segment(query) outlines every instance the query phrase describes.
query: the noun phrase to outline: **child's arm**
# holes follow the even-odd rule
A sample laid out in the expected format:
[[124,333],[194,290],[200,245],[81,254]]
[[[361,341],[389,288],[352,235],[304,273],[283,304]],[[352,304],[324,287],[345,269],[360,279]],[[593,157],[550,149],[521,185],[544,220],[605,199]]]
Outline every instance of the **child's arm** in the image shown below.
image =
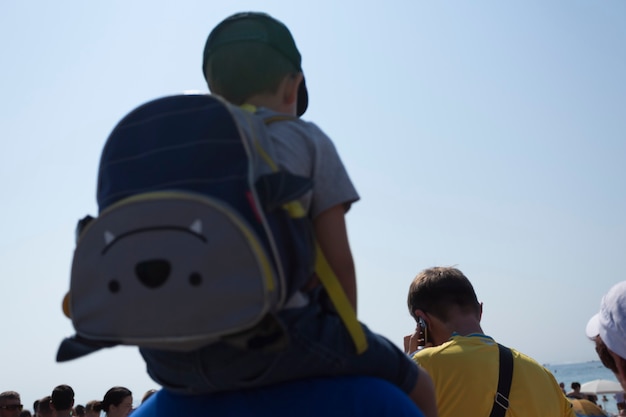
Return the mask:
[[314,227],[317,240],[330,266],[336,275],[355,311],[357,307],[357,293],[355,269],[348,239],[345,221],[345,209],[343,204],[339,204],[326,210],[318,215],[314,220]]
[[417,382],[413,389],[409,394],[409,395],[414,402],[421,410],[426,417],[438,417],[438,412],[436,402],[435,388],[431,377],[424,369],[418,366],[418,377]]

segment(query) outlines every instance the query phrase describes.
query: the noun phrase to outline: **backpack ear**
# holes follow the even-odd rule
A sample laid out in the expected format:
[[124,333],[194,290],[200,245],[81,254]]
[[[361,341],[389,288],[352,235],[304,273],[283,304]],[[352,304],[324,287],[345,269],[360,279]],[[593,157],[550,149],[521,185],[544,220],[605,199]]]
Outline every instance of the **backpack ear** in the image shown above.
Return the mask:
[[67,292],[62,301],[62,310],[64,314],[66,317],[71,319],[70,304],[70,294],[71,293]]
[[81,236],[87,227],[94,219],[91,215],[86,215],[85,217],[78,221],[75,231],[75,239],[76,243],[78,242]]

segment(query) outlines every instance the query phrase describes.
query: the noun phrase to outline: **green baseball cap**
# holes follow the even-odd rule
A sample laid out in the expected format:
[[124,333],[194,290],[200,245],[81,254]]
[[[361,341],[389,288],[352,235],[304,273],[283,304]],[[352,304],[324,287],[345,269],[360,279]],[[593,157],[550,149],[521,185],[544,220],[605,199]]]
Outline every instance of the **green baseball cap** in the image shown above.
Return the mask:
[[[242,12],[231,16],[225,19],[212,30],[206,42],[203,57],[203,71],[208,59],[214,51],[225,45],[240,42],[258,42],[267,44],[288,59],[298,71],[302,72],[301,63],[302,59],[294,40],[288,28],[281,22],[267,14],[256,12]],[[308,106],[308,93],[304,78],[299,87],[297,109],[298,116],[303,115]]]

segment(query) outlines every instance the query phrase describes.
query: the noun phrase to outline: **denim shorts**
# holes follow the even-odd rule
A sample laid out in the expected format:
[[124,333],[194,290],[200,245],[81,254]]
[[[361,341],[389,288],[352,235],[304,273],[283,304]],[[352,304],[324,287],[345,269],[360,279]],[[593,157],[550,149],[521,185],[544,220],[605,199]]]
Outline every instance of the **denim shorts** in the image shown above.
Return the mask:
[[328,301],[325,291],[318,289],[311,293],[311,301],[307,306],[282,310],[277,317],[287,330],[288,342],[283,349],[243,349],[226,342],[218,342],[191,352],[164,351],[144,348],[140,350],[147,365],[149,376],[165,388],[180,393],[197,394],[237,390],[259,387],[292,380],[316,377],[341,376],[368,376],[381,378],[394,384],[407,393],[411,391],[417,382],[418,371],[415,363],[402,351],[387,339],[372,332],[363,324],[369,347],[364,353],[357,355],[351,337],[337,314]]

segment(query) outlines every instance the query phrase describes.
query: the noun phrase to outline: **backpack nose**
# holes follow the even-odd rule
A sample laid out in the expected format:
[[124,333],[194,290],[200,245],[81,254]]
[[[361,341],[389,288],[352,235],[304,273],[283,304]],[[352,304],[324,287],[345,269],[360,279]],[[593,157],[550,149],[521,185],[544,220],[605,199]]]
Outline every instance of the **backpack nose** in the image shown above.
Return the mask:
[[167,260],[157,259],[155,260],[149,260],[138,263],[135,267],[135,273],[140,282],[148,288],[158,288],[166,282],[170,274],[171,268],[170,264]]

